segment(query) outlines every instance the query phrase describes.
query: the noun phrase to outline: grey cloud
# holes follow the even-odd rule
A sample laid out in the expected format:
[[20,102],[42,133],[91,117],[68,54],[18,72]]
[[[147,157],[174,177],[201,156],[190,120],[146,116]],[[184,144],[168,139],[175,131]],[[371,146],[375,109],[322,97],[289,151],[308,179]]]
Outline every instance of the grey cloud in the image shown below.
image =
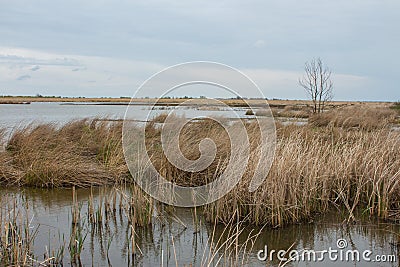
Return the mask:
[[71,58],[64,57],[64,58],[45,59],[41,59],[29,57],[25,57],[14,55],[10,55],[0,54],[0,63],[5,64],[9,64],[30,65],[36,65],[36,67],[40,67],[38,65],[60,66],[82,66],[82,65],[78,60]]
[[[0,8],[0,34],[3,46],[24,48],[67,55],[81,55],[151,62],[168,66],[185,61],[200,60],[216,61],[228,64],[240,69],[253,68],[263,68],[293,71],[302,71],[305,61],[315,57],[321,57],[335,72],[371,77],[376,83],[366,83],[364,92],[350,92],[342,98],[350,97],[364,99],[389,98],[400,99],[397,83],[400,66],[400,32],[398,11],[400,7],[400,2],[396,0],[330,1],[297,0],[277,1],[268,0],[230,1],[155,1],[82,1],[76,0],[64,1],[62,5],[52,0],[37,1],[9,1]],[[0,64],[42,65],[69,66],[68,72],[82,70],[80,62],[70,57],[47,60],[21,58],[11,55],[0,55]],[[282,97],[289,98],[296,97],[297,83],[289,88],[282,88]],[[95,94],[92,87],[81,93]],[[115,92],[119,95],[119,88],[115,87]],[[51,88],[51,81],[46,81]],[[54,88],[61,85],[54,83]]]
[[82,71],[88,69],[85,67],[80,67],[72,69],[73,72]]
[[22,81],[30,79],[32,77],[29,75],[21,75],[23,76],[19,76],[16,80],[18,81]]

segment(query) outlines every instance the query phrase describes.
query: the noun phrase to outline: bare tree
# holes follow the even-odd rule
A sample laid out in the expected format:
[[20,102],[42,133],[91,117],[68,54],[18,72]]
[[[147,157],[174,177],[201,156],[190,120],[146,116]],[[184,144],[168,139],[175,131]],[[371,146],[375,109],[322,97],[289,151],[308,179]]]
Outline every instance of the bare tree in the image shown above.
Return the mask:
[[319,113],[323,112],[326,103],[333,98],[333,83],[331,79],[331,70],[322,64],[322,59],[318,58],[305,63],[305,75],[299,79],[299,84],[304,88],[311,98],[313,105],[313,113]]

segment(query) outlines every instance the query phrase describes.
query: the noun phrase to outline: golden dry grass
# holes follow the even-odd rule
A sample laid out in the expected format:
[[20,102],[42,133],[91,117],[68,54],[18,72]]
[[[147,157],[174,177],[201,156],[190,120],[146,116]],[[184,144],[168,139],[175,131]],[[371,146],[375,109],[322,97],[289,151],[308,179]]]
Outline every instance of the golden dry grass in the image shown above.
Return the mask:
[[226,196],[216,202],[209,205],[205,210],[208,220],[214,220],[227,221],[236,208],[240,211],[241,219],[254,224],[268,224],[272,226],[281,226],[288,223],[298,222],[309,218],[318,212],[323,212],[338,205],[344,207],[349,211],[349,219],[354,219],[352,215],[355,209],[363,209],[369,214],[373,214],[385,218],[390,217],[390,210],[399,210],[400,192],[400,133],[382,129],[371,132],[363,131],[347,131],[340,128],[323,128],[315,130],[309,127],[291,125],[278,128],[279,135],[274,163],[266,180],[255,193],[248,193],[247,188],[250,181],[249,175],[245,175],[240,184]]
[[390,107],[391,109],[396,110],[400,115],[400,101],[393,103],[392,107],[391,105]]
[[[386,111],[378,114],[373,123],[363,124],[351,124],[352,130],[344,123],[328,123],[328,127],[278,125],[277,130],[278,138],[275,160],[266,180],[255,193],[248,192],[248,186],[257,162],[257,146],[259,142],[259,130],[257,124],[249,122],[245,123],[253,153],[251,154],[248,166],[242,166],[242,162],[236,162],[235,168],[246,168],[244,176],[239,185],[227,195],[218,201],[203,207],[208,221],[227,222],[235,212],[239,212],[239,219],[253,224],[279,226],[307,219],[319,212],[323,212],[334,207],[343,207],[347,209],[351,220],[356,209],[362,209],[369,214],[387,218],[400,209],[400,132],[393,131],[382,122],[391,120],[391,113]],[[99,120],[82,120],[72,122],[60,127],[48,124],[35,126],[31,125],[16,131],[6,145],[6,151],[0,153],[0,182],[5,185],[12,185],[45,187],[102,185],[112,183],[133,182],[124,160],[121,141],[121,122],[107,122]],[[160,128],[154,122],[148,124],[146,128],[147,140],[146,144],[153,164],[164,177],[181,185],[200,185],[210,182],[225,170],[231,149],[228,136],[222,127],[211,120],[200,120],[188,124],[183,130],[180,141],[182,153],[189,159],[197,159],[199,155],[198,144],[203,139],[209,137],[217,144],[217,156],[210,166],[202,172],[194,173],[179,170],[170,163],[162,152],[160,133]],[[138,170],[139,175],[144,174],[147,165],[143,164],[142,170]],[[338,110],[333,110],[329,116],[334,116]],[[369,117],[375,113],[366,113]]]
[[[184,186],[196,186],[210,182],[224,169],[226,161],[229,157],[230,153],[230,148],[229,137],[220,125],[214,121],[206,119],[208,120],[200,120],[188,124],[182,129],[182,133],[180,136],[180,148],[182,153],[187,159],[194,160],[198,159],[200,155],[200,152],[198,148],[200,141],[206,138],[211,138],[215,141],[217,149],[217,154],[215,159],[209,167],[203,171],[199,172],[188,172],[178,169],[172,164],[168,160],[163,152],[163,149],[161,145],[161,128],[156,126],[154,123],[149,123],[146,128],[146,144],[152,163],[158,172],[168,179]],[[158,116],[154,120],[159,121]]]
[[[354,107],[341,110],[334,109],[321,115],[333,119],[327,124],[315,129],[315,123],[308,126],[279,126],[278,131],[278,141],[276,158],[268,178],[256,193],[249,193],[247,189],[255,167],[256,157],[254,152],[250,158],[250,163],[246,169],[244,178],[239,186],[222,199],[207,206],[204,210],[208,221],[227,222],[238,209],[241,216],[239,220],[246,220],[251,223],[278,226],[307,219],[315,214],[336,206],[346,208],[349,213],[349,221],[354,220],[354,210],[363,209],[368,214],[388,218],[399,209],[400,189],[398,182],[400,175],[400,132],[391,131],[390,126],[395,114],[387,108],[373,107],[360,110]],[[175,182],[187,185],[200,185],[212,180],[225,169],[228,153],[220,153],[217,159],[220,164],[213,163],[207,171],[198,176],[180,171],[170,164],[162,155],[161,150],[154,153],[153,163],[162,174]],[[221,129],[211,127],[210,123],[205,122],[190,125],[189,132],[183,132],[182,151],[189,159],[195,159],[199,156],[194,149],[202,138],[211,137],[218,145],[228,139],[220,133]],[[258,133],[255,123],[246,124],[253,152],[258,142]],[[161,133],[152,128],[153,138]],[[226,152],[229,146],[217,146],[221,150]],[[185,149],[185,143],[190,145]]]
[[26,186],[48,187],[102,185],[121,180],[128,174],[125,165],[121,145],[121,123],[111,123],[95,120],[82,120],[71,122],[61,127],[50,124],[36,125],[30,125],[15,131],[6,146],[6,151],[0,154],[0,162],[1,166],[0,181],[4,184]]
[[320,127],[323,126],[329,126],[348,128],[353,128],[367,130],[383,128],[391,124],[396,122],[396,112],[386,107],[382,107],[378,106],[374,107],[352,106],[332,110],[319,114],[314,115],[309,118],[309,122],[311,125]]
[[275,117],[297,118],[307,118],[312,114],[312,110],[311,106],[307,105],[286,105],[283,109],[279,109],[273,108],[272,110]]

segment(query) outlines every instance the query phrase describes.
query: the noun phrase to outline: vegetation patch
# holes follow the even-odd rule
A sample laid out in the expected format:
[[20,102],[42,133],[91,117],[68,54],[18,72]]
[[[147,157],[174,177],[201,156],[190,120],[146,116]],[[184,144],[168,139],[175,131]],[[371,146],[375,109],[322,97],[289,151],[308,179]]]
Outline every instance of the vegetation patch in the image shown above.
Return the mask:
[[[260,138],[260,132],[256,122],[244,121],[251,148],[251,152],[248,165],[244,167],[242,162],[235,162],[233,169],[245,168],[244,176],[238,185],[226,196],[204,207],[205,218],[211,222],[221,222],[225,223],[234,217],[241,221],[259,225],[280,226],[305,220],[320,212],[325,212],[338,206],[348,209],[349,221],[354,220],[354,210],[361,209],[369,214],[388,219],[399,213],[400,207],[400,132],[391,130],[388,126],[395,112],[389,109],[364,110],[359,108],[335,109],[310,118],[310,124],[302,126],[277,124],[277,144],[274,163],[263,184],[254,192],[249,193],[248,188],[258,162]],[[59,126],[50,124],[32,125],[16,130],[5,145],[6,150],[0,153],[0,183],[7,186],[11,185],[45,187],[84,187],[95,185],[134,183],[124,159],[121,140],[122,122],[118,121],[109,122],[97,119],[75,121]],[[210,138],[216,143],[217,153],[215,159],[209,167],[198,173],[186,172],[177,168],[169,162],[162,150],[161,141],[161,129],[153,122],[146,125],[146,145],[153,167],[167,179],[183,186],[196,186],[208,183],[224,172],[229,162],[231,146],[225,129],[212,120],[198,120],[187,124],[182,130],[180,137],[180,150],[186,158],[194,160],[200,156],[200,151],[195,149],[204,138]],[[147,175],[150,162],[142,162],[135,173],[139,175]],[[138,159],[144,159],[143,155],[137,155]]]
[[400,101],[396,102],[390,107],[393,109],[398,111],[399,113],[400,111]]
[[388,108],[382,107],[368,107],[359,105],[361,106],[353,106],[334,109],[328,112],[321,113],[315,114],[308,119],[310,125],[320,127],[332,126],[335,127],[340,127],[348,129],[352,129],[369,130],[386,128],[396,121],[396,112]]

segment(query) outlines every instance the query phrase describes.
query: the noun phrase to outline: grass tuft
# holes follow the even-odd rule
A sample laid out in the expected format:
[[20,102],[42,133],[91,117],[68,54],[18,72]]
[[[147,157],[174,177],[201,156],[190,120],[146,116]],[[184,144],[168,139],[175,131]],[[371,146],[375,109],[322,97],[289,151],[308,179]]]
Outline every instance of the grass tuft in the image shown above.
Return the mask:
[[364,130],[369,130],[385,128],[395,121],[396,117],[396,112],[387,108],[379,107],[373,107],[354,106],[348,107],[335,109],[328,112],[323,113],[314,115],[309,118],[309,123],[313,126],[321,127],[330,126],[346,128],[354,128]]

